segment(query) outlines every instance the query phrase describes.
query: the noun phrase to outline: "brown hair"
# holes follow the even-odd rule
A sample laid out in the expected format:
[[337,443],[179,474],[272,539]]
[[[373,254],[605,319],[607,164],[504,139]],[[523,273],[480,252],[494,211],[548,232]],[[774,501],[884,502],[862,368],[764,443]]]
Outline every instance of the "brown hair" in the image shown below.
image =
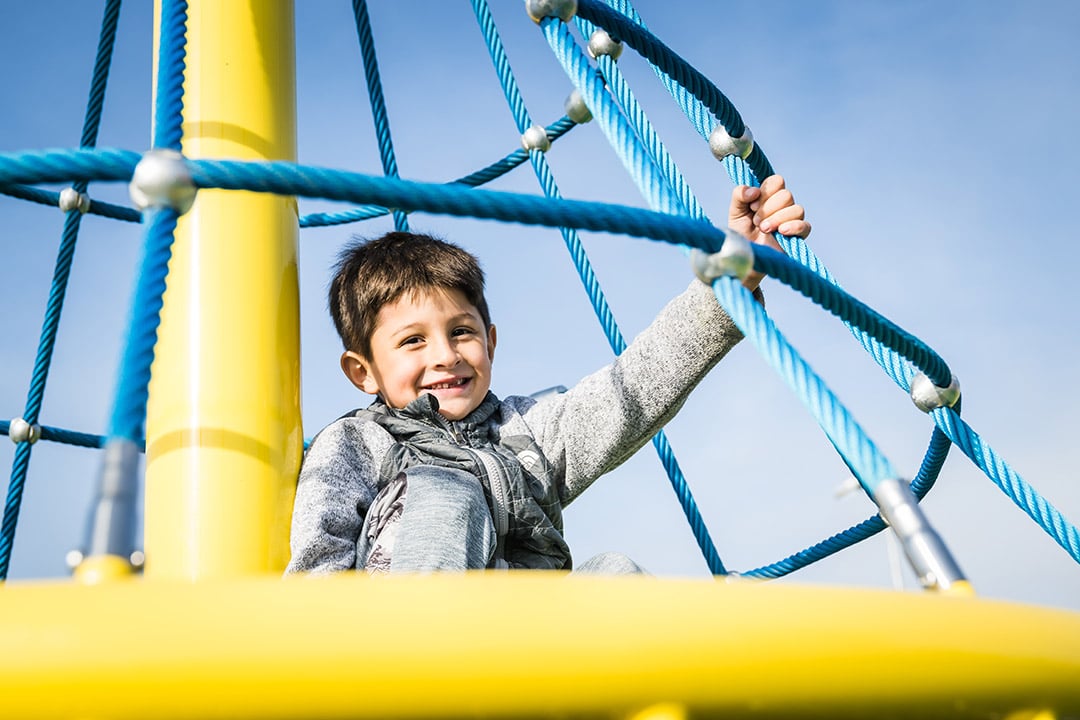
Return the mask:
[[336,329],[346,349],[370,358],[372,337],[379,311],[385,306],[395,302],[404,295],[433,289],[458,290],[478,310],[486,328],[491,327],[490,315],[484,295],[484,275],[475,256],[453,244],[429,235],[404,232],[391,232],[374,239],[355,239],[339,253],[329,291],[329,308]]

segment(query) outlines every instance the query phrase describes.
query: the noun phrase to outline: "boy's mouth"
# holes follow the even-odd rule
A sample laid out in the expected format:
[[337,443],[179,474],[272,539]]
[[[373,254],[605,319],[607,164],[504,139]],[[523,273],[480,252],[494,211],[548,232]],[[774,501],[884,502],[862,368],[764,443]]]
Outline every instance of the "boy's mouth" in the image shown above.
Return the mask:
[[460,387],[468,383],[471,378],[462,377],[447,381],[431,384],[424,387],[425,390],[442,390]]

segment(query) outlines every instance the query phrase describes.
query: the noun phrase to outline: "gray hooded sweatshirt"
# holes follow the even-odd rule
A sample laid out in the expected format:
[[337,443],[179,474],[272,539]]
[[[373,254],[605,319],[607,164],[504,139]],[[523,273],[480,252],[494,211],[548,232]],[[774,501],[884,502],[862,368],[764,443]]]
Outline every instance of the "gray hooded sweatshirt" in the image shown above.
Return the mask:
[[291,538],[292,558],[286,572],[326,573],[357,568],[357,546],[368,510],[393,476],[410,465],[435,461],[477,473],[499,529],[501,550],[510,568],[570,568],[570,555],[562,534],[561,510],[601,476],[627,460],[676,414],[693,388],[743,336],[720,306],[709,287],[695,280],[685,292],[673,299],[613,363],[588,376],[567,392],[538,398],[511,396],[500,400],[491,394],[466,418],[452,423],[439,416],[430,396],[422,396],[404,409],[390,410],[379,399],[368,409],[351,412],[323,429],[313,440],[301,467],[294,507]]

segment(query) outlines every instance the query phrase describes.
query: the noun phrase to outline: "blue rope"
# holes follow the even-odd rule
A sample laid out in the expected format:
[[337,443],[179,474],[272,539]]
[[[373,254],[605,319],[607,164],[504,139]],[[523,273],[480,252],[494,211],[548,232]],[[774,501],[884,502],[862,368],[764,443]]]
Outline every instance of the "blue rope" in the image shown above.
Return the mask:
[[[502,159],[483,169],[458,179],[453,182],[474,187],[480,186],[500,177],[529,159],[530,153],[523,148],[519,148]],[[545,133],[549,140],[553,143],[578,124],[565,116],[545,127]]]
[[[78,209],[67,212],[66,216],[42,329],[23,418],[29,425],[37,424],[42,404],[76,245],[82,214]],[[81,146],[92,147],[96,141],[114,44],[119,11],[119,1],[106,3],[81,137]],[[31,443],[25,441],[18,444],[9,483],[2,524],[0,524],[0,580],[6,580],[12,551],[31,452]],[[88,186],[83,179],[74,184],[75,191],[83,194]]]
[[[49,426],[40,425],[40,440],[56,442],[81,447],[98,449],[103,448],[106,440],[105,436]],[[0,420],[0,435],[10,435],[10,421]]]
[[[668,185],[673,188],[690,215],[698,219],[707,220],[705,212],[650,122],[644,110],[634,95],[616,61],[609,56],[603,55],[597,58],[597,64],[611,94],[618,102],[640,141],[660,171]],[[583,35],[590,38],[597,26],[578,16],[577,21]]]
[[[437,214],[500,220],[530,225],[566,226],[651,238],[681,245],[688,239],[703,250],[714,253],[721,247],[724,234],[710,224],[682,217],[667,215],[629,206],[566,199],[552,200],[536,196],[471,188],[450,184],[437,184],[371,176],[340,170],[302,166],[281,161],[246,162],[229,160],[201,159],[187,161],[196,185],[201,188],[243,189],[364,204],[369,203],[411,211],[421,210]],[[2,176],[3,156],[0,156],[0,181]]]
[[9,568],[11,554],[18,521],[22,495],[31,452],[31,444],[27,442],[21,442],[16,447],[8,493],[2,525],[0,529],[0,580],[6,580]]
[[[648,61],[657,67],[702,101],[712,114],[718,118],[728,132],[735,137],[741,136],[745,130],[743,120],[734,106],[713,83],[644,28],[596,0],[579,0],[577,16],[605,29],[613,36],[633,48]],[[750,164],[759,177],[767,177],[773,173],[764,154],[760,154],[759,167]]]
[[59,203],[59,193],[57,192],[43,190],[26,185],[16,184],[10,185],[0,185],[0,193],[19,199],[25,200],[48,206],[57,207]]
[[540,26],[554,53],[582,96],[604,134],[651,207],[661,212],[673,215],[687,214],[687,210],[662,177],[661,172],[641,144],[635,141],[636,133],[619,111],[614,102],[604,89],[603,81],[593,72],[587,57],[577,44],[566,24],[555,18],[548,17],[541,20]]
[[[795,392],[824,431],[868,493],[872,493],[880,482],[898,476],[888,459],[882,454],[838,399],[780,333],[761,305],[737,279],[723,276],[712,283],[717,298],[744,334]],[[791,267],[802,268],[792,261]],[[784,257],[774,250],[773,255]]]
[[[367,8],[366,0],[353,0],[353,7],[357,32],[361,50],[365,74],[384,174],[389,177],[399,177],[392,141],[390,129]],[[403,212],[395,209],[393,213],[396,231],[408,231],[407,215]]]
[[[673,209],[699,220],[707,220],[705,213],[691,192],[630,91],[612,59],[602,56],[598,62],[609,89],[619,102],[613,104],[589,70],[583,54],[572,42],[568,33],[557,31],[563,24],[547,19],[541,25],[555,53],[596,118],[609,142],[624,163],[646,198],[655,207],[662,207],[667,197],[654,191],[659,187],[668,193],[674,192],[677,199]],[[683,473],[670,449],[666,435],[661,433],[653,438],[653,443],[662,461],[711,572],[722,575],[727,573],[696,506]],[[587,22],[581,22],[584,34],[591,34],[592,29]],[[609,103],[622,108],[622,112],[609,110]]]
[[[715,126],[713,118],[705,104],[654,63],[649,63],[691,123],[707,141]],[[912,374],[909,367],[901,361],[899,355],[886,349],[870,335],[845,322],[849,329],[890,377],[907,392]],[[809,248],[803,238],[785,236],[776,232],[776,238],[788,254],[826,279],[835,284],[825,267]],[[731,156],[724,159],[723,163],[734,183],[756,186],[760,183],[753,172],[741,158]],[[641,18],[627,0],[606,0],[610,5],[641,29],[647,31]],[[826,543],[820,544],[797,556],[801,559],[808,559],[808,563],[832,553],[817,552],[832,544],[831,539]],[[658,40],[652,38],[648,43],[654,50],[669,57],[674,67],[683,62]],[[859,537],[862,529],[858,526],[836,536],[839,541]],[[591,34],[591,24],[579,17],[579,23]],[[717,91],[717,102],[727,103],[726,99]],[[948,452],[947,440],[943,451]],[[942,438],[935,436],[936,441],[941,442]]]
[[[660,431],[651,439],[709,568],[713,574],[725,574],[725,569],[664,431]],[[614,353],[618,356],[626,349],[626,343],[600,285],[577,232],[571,228],[560,227],[560,232],[588,295],[590,302]],[[532,124],[486,0],[473,0],[472,5],[519,132],[524,133]],[[534,151],[529,153],[534,170],[546,197],[557,200],[560,195],[554,176],[543,152]]]
[[[345,224],[387,215],[389,210],[380,206],[370,205],[338,213],[315,213],[300,217],[299,224],[301,228]],[[518,149],[496,162],[471,174],[451,182],[475,188],[500,177],[528,160],[528,152],[523,149]],[[548,138],[553,142],[577,125],[566,116],[544,128]]]
[[105,8],[91,83],[86,114],[80,143],[81,147],[94,147],[96,144],[113,51],[121,4],[120,0],[108,0]]
[[[108,430],[109,440],[142,441],[149,381],[167,276],[178,212],[170,208],[148,211],[148,221],[128,328],[121,360],[116,392]],[[180,151],[182,139],[183,86],[186,57],[187,0],[165,0],[162,7],[159,54],[158,87],[155,109],[154,148]]]
[[[741,573],[742,576],[766,579],[773,579],[786,575],[862,541],[884,530],[887,526],[880,516],[876,515],[860,523],[817,544],[769,565]],[[911,483],[912,490],[916,497],[921,499],[928,493],[939,475],[952,443],[941,431],[935,430],[920,469]]]
[[131,315],[120,366],[120,372],[108,432],[109,439],[124,439],[139,443],[142,439],[151,367],[160,319],[160,312],[178,213],[170,208],[151,213],[139,268],[141,268],[131,307]]
[[[199,186],[259,190],[366,203],[398,208],[554,226],[602,230],[696,246],[712,253],[720,247],[724,234],[703,222],[621,206],[538,198],[449,186],[437,186],[278,163],[239,163],[227,161],[195,161],[190,164]],[[791,285],[867,336],[883,335],[883,344],[870,352],[906,391],[913,371],[898,358],[902,355],[942,386],[950,376],[944,362],[934,352],[843,292],[814,258],[808,262],[798,251],[800,239],[780,239],[794,260],[762,249],[756,254],[755,267]],[[819,381],[783,345],[784,341],[767,326],[768,319],[735,281],[721,279],[713,286],[729,311],[750,337],[760,334],[764,352],[797,389],[806,389],[805,399],[846,461],[866,487],[882,476],[892,476],[891,468],[846,414],[813,386]],[[985,445],[952,409],[933,412],[936,429],[917,481],[932,484],[949,445],[954,441],[983,471],[1079,562],[1078,532]],[[139,156],[122,150],[82,150],[0,155],[0,184],[8,187],[22,183],[129,179]],[[593,75],[594,93],[584,93],[595,113],[611,115],[607,123],[616,127],[612,144],[629,154],[623,159],[653,206],[676,211],[686,202],[660,182],[663,171],[636,139],[643,131],[629,126]],[[590,73],[577,45],[568,45],[569,33],[560,33],[556,21],[544,21],[544,32],[573,77]],[[731,158],[724,163],[735,182],[750,184],[772,171],[759,147],[745,164]],[[160,255],[161,246],[170,242],[174,211],[161,211],[150,220],[146,254]],[[596,11],[590,21],[616,19],[608,31],[634,48],[634,32],[617,29],[629,22],[591,0],[581,0],[584,15]],[[661,61],[656,65],[695,96],[702,94],[706,105],[718,101],[679,73],[681,61]],[[114,414],[113,427],[138,428],[145,415],[145,387],[142,383],[142,410]],[[178,120],[175,127],[159,121],[155,146],[179,148]],[[14,527],[9,503],[0,540],[4,576]],[[24,474],[30,451],[28,443],[19,443],[12,476]],[[175,87],[176,62],[162,64],[159,88]],[[163,26],[173,26],[181,3],[173,3],[163,11]],[[178,41],[162,43],[171,54],[179,44],[179,77],[182,81],[182,31]],[[27,421],[33,422],[41,408],[28,401]],[[874,518],[855,528],[856,533],[873,531]],[[739,126],[724,122],[734,136],[741,133]],[[831,547],[844,533],[823,543]],[[133,320],[132,326],[145,326],[145,322]]]
[[975,431],[954,412],[948,408],[941,408],[932,413],[935,423],[969,459],[986,474],[997,487],[1052,537],[1071,557],[1080,563],[1080,532],[1075,525],[1069,523],[1059,511],[1036,491],[985,443]]
[[40,151],[30,151],[7,154],[0,154],[0,184],[7,185],[15,183],[57,183],[75,181],[129,181],[141,156],[134,152],[116,149],[81,149],[77,150],[51,149]]
[[[771,327],[772,343],[766,343],[764,334],[754,340],[772,363],[796,390],[862,483],[869,493],[882,480],[895,476],[890,465],[827,388],[777,332]],[[541,25],[554,51],[596,115],[602,116],[602,127],[611,142],[633,142],[616,126],[604,126],[604,122],[617,123],[620,118],[597,111],[605,98],[587,85],[591,77],[581,69],[569,47],[568,34],[555,32],[562,24],[551,18],[542,21]],[[762,322],[765,313],[745,290],[740,297],[739,307],[733,307],[734,295],[727,296],[718,289],[717,296],[745,333],[751,321]],[[643,122],[636,127],[638,136],[650,138],[649,128]],[[644,165],[626,164],[631,173],[650,169]],[[639,180],[639,186],[654,187],[650,177]],[[657,150],[651,154],[662,162],[663,157]],[[614,65],[609,58],[604,65]]]
[[182,139],[183,82],[184,78],[186,45],[187,0],[163,0],[161,12],[156,104],[154,114],[154,131],[153,146],[158,149],[182,150]]
[[[58,207],[60,192],[43,190],[29,186],[16,184],[0,186],[0,193],[13,197],[53,207]],[[95,200],[91,200],[87,213],[129,222],[141,222],[142,216],[138,210]]]

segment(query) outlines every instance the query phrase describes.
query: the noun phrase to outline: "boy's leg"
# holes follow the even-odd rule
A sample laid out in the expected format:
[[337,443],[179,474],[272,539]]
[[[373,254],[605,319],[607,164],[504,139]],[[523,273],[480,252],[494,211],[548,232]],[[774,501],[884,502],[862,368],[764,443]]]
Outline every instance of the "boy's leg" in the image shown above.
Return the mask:
[[477,477],[463,471],[424,464],[413,467],[402,473],[383,491],[369,510],[359,548],[365,568],[370,571],[411,572],[456,571],[485,568],[494,552],[496,541],[495,531],[483,490]]
[[605,552],[597,555],[587,560],[574,569],[572,573],[585,574],[615,575],[628,574],[649,574],[645,570],[624,554],[613,552]]

